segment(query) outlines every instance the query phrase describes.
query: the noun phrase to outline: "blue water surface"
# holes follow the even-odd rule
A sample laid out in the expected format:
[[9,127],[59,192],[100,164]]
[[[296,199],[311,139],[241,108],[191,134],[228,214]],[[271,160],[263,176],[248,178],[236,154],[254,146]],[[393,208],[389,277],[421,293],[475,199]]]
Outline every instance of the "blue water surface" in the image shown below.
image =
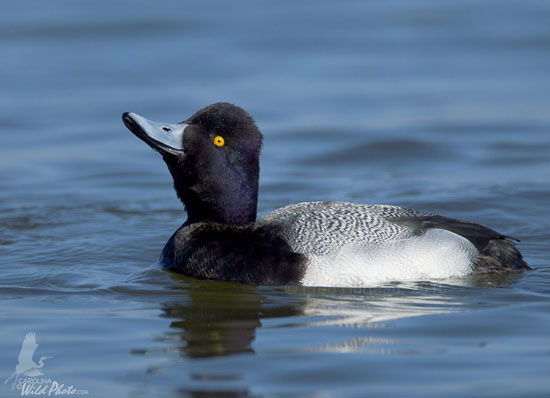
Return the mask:
[[[15,369],[25,334],[34,330],[39,345],[33,358],[47,356],[42,377],[89,392],[88,397],[338,397],[439,395],[512,397],[550,393],[550,3],[542,0],[510,1],[301,1],[97,1],[90,2],[30,0],[4,3],[0,24],[0,378],[5,381]],[[162,159],[124,127],[119,116],[126,110],[171,123],[185,119],[202,106],[219,101],[231,101],[252,113],[264,135],[258,214],[298,201],[325,200],[395,204],[475,221],[522,240],[518,245],[533,270],[523,274],[400,283],[354,289],[247,286],[186,278],[158,269],[157,260],[164,243],[186,218]],[[0,397],[22,395],[8,383],[0,383]]]

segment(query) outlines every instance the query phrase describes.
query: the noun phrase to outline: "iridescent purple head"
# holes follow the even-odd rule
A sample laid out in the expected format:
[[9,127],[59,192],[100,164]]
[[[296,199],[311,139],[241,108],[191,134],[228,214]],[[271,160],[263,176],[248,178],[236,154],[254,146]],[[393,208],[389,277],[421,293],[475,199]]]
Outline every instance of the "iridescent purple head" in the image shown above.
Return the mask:
[[254,222],[256,218],[259,174],[259,159],[262,143],[262,136],[251,116],[241,108],[228,103],[217,103],[201,109],[183,123],[167,124],[153,122],[133,113],[123,113],[123,122],[133,133],[162,155],[172,175],[177,195],[184,204],[188,214],[187,224],[202,222],[211,222],[240,225]]

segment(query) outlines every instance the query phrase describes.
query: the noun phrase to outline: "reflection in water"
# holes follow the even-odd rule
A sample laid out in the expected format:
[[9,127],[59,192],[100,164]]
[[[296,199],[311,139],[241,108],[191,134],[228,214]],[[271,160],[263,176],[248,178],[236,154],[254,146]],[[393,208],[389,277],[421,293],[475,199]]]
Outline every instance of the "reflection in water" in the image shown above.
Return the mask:
[[253,353],[252,343],[255,339],[256,329],[261,326],[260,318],[290,317],[301,313],[301,304],[296,302],[271,305],[268,298],[258,293],[257,288],[252,286],[203,281],[195,281],[188,292],[188,299],[184,304],[180,301],[163,305],[164,316],[175,319],[170,325],[171,329],[167,334],[168,340],[177,342],[178,349],[183,355],[194,358],[201,357],[220,356],[241,353]]
[[184,344],[178,344],[178,349],[187,356],[194,357],[225,355],[243,352],[253,352],[251,344],[254,339],[256,328],[261,325],[259,317],[260,298],[254,295],[229,295],[225,297],[213,294],[205,295],[195,291],[191,295],[191,301],[187,304],[179,304],[167,305],[162,309],[168,317],[176,319],[169,325],[172,329],[168,334],[177,341],[181,341]]
[[[163,339],[175,345],[181,356],[192,358],[222,356],[241,353],[256,353],[252,345],[256,337],[257,329],[261,327],[286,329],[336,326],[358,329],[358,335],[336,344],[303,346],[297,351],[372,352],[391,354],[405,353],[406,349],[400,348],[393,350],[391,346],[400,346],[399,341],[370,336],[369,329],[391,326],[394,321],[405,318],[462,311],[466,304],[453,297],[459,286],[424,283],[357,289],[297,287],[272,288],[206,281],[193,281],[188,287],[187,300],[165,303],[162,308],[165,316],[173,320]],[[275,351],[288,349],[280,342]],[[267,326],[262,325],[267,319],[272,319]],[[191,375],[195,377],[210,377]]]
[[[277,363],[289,353],[311,360],[312,356],[328,353],[396,356],[435,355],[447,353],[447,347],[426,341],[420,342],[395,332],[399,320],[422,316],[427,317],[420,322],[430,329],[432,315],[479,309],[483,304],[472,298],[481,281],[476,278],[448,280],[446,285],[428,282],[390,284],[375,288],[263,287],[211,281],[203,281],[162,272],[167,277],[163,282],[161,306],[162,316],[170,320],[169,326],[155,341],[164,343],[161,357],[170,359],[148,368],[157,380],[182,380],[172,392],[177,396],[206,397],[211,396],[244,397],[255,396],[247,386],[246,377],[253,369],[240,367],[250,355],[269,359]],[[153,354],[155,349],[135,350],[135,354]],[[158,274],[147,273],[139,282],[143,283],[152,276],[158,279]],[[494,281],[497,286],[507,287],[506,280]],[[480,289],[488,290],[486,285]]]

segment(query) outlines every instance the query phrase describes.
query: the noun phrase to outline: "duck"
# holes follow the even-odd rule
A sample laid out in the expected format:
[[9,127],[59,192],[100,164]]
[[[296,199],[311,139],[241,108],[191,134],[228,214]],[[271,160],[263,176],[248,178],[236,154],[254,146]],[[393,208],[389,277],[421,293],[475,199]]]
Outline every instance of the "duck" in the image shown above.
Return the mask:
[[394,205],[377,205],[340,202],[306,202],[286,205],[257,220],[257,210],[261,153],[263,137],[253,118],[242,108],[226,101],[204,107],[182,122],[170,124],[151,121],[135,113],[127,112],[122,115],[123,122],[130,131],[162,156],[172,177],[175,191],[186,211],[187,219],[168,240],[160,256],[160,264],[168,270],[195,278],[261,285],[286,285],[356,287],[391,281],[416,281],[455,278],[476,274],[520,272],[530,268],[515,245],[518,240],[479,224]]

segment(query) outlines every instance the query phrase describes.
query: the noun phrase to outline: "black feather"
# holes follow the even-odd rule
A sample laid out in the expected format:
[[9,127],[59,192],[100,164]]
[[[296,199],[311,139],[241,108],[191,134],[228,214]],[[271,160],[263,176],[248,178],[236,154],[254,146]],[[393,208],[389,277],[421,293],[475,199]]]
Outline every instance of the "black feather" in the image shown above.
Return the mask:
[[278,285],[299,284],[305,272],[306,259],[304,255],[293,252],[285,241],[278,236],[273,226],[265,225],[259,227],[253,224],[246,226],[240,226],[212,223],[196,223],[191,225],[184,225],[173,235],[166,245],[161,256],[161,261],[165,267],[173,271],[198,278],[248,283]]

